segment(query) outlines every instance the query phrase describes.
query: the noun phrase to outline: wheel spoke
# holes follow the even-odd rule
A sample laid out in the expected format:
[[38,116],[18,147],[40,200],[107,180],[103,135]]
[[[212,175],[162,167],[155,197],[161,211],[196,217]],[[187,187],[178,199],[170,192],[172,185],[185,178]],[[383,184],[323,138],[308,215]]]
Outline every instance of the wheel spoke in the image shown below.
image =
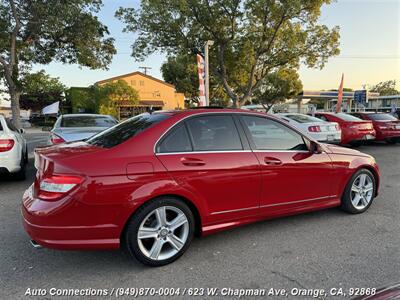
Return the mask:
[[143,227],[139,229],[138,234],[138,239],[155,238],[157,237],[158,233],[158,232],[157,228],[153,228]]
[[159,256],[162,248],[164,244],[164,241],[162,240],[156,240],[153,245],[150,251],[149,256],[153,259],[158,259]]
[[371,183],[367,185],[366,185],[364,189],[366,193],[367,192],[374,190],[373,189],[373,184]]
[[186,216],[182,213],[180,213],[169,223],[171,231],[173,231],[178,228],[184,224],[188,222]]
[[356,193],[359,194],[360,190],[360,188],[354,184],[353,183],[351,190]]
[[359,205],[361,198],[362,197],[358,194],[356,194],[352,200],[351,199],[353,205],[355,206],[353,207],[357,207]]
[[362,204],[365,206],[367,206],[369,202],[367,198],[365,196],[361,198]]
[[156,210],[155,212],[157,220],[159,226],[165,226],[167,222],[166,216],[166,212],[165,207],[161,207],[157,209]]
[[367,176],[366,174],[362,174],[360,175],[359,186],[360,188],[364,187],[366,180]]
[[183,246],[184,244],[184,242],[176,236],[172,234],[172,235],[169,236],[167,240],[175,249],[179,251]]

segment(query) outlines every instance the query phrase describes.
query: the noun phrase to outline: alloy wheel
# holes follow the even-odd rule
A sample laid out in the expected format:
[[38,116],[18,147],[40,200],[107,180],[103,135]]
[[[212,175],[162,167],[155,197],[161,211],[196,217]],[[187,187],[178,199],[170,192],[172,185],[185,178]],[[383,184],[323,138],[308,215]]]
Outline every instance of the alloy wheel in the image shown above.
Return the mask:
[[137,239],[139,248],[144,255],[150,259],[155,260],[165,260],[171,258],[181,250],[187,241],[189,234],[189,224],[187,216],[178,208],[173,206],[162,206],[153,210],[144,218],[139,227],[137,234]]
[[373,179],[367,174],[363,173],[356,177],[356,178],[353,182],[351,189],[351,201],[355,209],[361,210],[367,207],[371,201],[373,197],[374,190],[374,186]]

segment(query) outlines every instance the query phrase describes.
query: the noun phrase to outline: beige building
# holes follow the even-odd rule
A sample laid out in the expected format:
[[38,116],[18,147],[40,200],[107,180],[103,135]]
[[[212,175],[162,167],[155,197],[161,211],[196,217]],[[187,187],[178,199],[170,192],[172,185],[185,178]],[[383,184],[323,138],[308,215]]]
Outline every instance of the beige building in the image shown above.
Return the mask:
[[124,80],[133,88],[138,91],[140,100],[138,105],[132,105],[129,103],[122,103],[120,107],[120,112],[121,118],[127,117],[153,109],[154,110],[161,110],[184,109],[184,93],[177,93],[174,86],[161,80],[146,74],[139,72],[134,72],[95,82],[100,85],[118,80]]

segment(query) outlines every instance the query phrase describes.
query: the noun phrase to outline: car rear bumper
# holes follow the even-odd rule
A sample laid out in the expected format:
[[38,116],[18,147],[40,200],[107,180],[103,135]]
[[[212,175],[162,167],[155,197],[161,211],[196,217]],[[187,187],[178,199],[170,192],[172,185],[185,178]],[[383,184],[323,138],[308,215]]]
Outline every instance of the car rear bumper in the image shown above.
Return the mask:
[[116,224],[82,224],[76,221],[77,218],[63,217],[67,212],[78,208],[79,204],[75,202],[74,205],[68,205],[68,199],[54,202],[43,201],[32,196],[31,187],[24,194],[21,210],[23,226],[30,237],[36,244],[48,248],[67,250],[88,249],[115,249],[119,248],[120,244],[119,234],[120,230]]
[[16,151],[10,151],[8,152],[0,152],[0,173],[14,173],[18,172],[21,168],[20,163],[21,158]]

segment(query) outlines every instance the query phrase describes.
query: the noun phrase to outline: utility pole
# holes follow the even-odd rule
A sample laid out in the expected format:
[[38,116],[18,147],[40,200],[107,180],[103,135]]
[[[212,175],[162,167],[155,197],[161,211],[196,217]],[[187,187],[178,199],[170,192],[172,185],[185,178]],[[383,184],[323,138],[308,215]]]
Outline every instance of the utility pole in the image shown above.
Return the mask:
[[139,67],[139,69],[144,69],[144,74],[147,75],[147,70],[149,70],[153,68],[151,67],[143,66],[145,67]]
[[204,54],[205,58],[205,92],[206,106],[207,106],[211,105],[209,103],[209,47],[213,45],[214,43],[214,41],[208,40],[205,44]]

